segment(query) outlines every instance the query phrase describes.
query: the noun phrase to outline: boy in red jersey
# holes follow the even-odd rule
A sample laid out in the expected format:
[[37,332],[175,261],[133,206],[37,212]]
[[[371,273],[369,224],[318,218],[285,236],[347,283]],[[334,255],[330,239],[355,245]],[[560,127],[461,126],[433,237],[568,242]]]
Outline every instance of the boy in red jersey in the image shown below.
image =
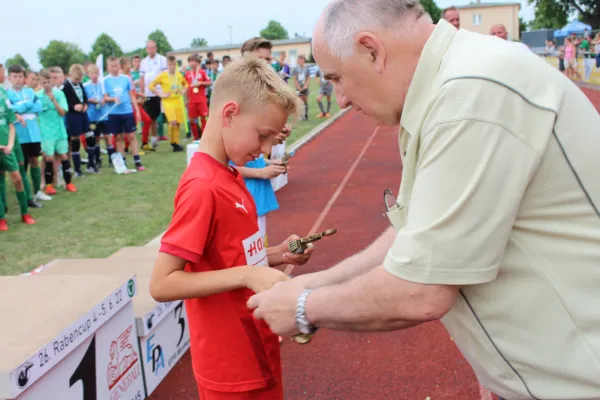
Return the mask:
[[[189,86],[187,93],[188,103],[188,118],[194,139],[199,139],[206,126],[206,118],[208,115],[208,104],[206,94],[207,87],[211,86],[212,82],[205,71],[199,67],[200,57],[196,53],[187,58],[191,68],[184,74]],[[201,132],[198,131],[198,119],[201,119]]]
[[295,94],[265,61],[250,56],[230,64],[215,83],[210,109],[210,116],[198,150],[181,179],[175,198],[175,208],[170,226],[163,237],[150,284],[151,295],[160,302],[185,299],[189,322],[193,366],[201,400],[282,400],[283,396],[279,341],[264,322],[256,320],[246,306],[246,301],[255,293],[263,291],[289,278],[274,266],[301,265],[308,262],[314,247],[299,255],[289,253],[288,242],[299,238],[293,235],[277,247],[265,248],[259,231],[255,204],[240,174],[229,163],[242,165],[271,150],[273,138],[282,130],[290,114],[303,108]]

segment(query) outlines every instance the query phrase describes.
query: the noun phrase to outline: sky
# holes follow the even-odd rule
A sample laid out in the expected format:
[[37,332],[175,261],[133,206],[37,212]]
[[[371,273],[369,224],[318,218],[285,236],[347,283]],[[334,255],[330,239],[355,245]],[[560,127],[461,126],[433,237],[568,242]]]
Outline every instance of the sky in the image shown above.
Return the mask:
[[[172,2],[161,0],[114,0],[90,1],[60,0],[50,3],[45,0],[27,0],[28,12],[21,18],[4,17],[0,27],[0,63],[20,52],[34,70],[41,68],[36,52],[53,39],[71,42],[80,46],[85,53],[89,53],[92,45],[98,35],[106,33],[113,37],[125,52],[144,46],[148,34],[157,28],[164,31],[173,49],[189,47],[193,37],[204,37],[209,45],[230,44],[230,28],[232,43],[240,43],[249,38],[258,35],[271,19],[279,21],[288,31],[291,38],[296,33],[310,37],[315,23],[327,0],[304,0],[300,3],[277,0],[219,0],[215,1],[191,0],[177,0]],[[534,12],[527,0],[522,0],[520,16],[527,21],[533,19]],[[470,0],[435,0],[440,8],[468,4]]]

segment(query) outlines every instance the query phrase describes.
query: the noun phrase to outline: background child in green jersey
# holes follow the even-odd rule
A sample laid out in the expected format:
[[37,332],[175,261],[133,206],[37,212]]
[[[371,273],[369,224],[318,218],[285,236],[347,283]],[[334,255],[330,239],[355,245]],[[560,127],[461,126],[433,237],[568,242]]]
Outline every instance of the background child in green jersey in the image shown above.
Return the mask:
[[[10,103],[3,89],[0,93],[0,170],[8,172],[15,187],[23,222],[29,225],[35,224],[35,220],[28,214],[27,199],[16,156],[13,150],[16,134],[15,126],[16,116],[9,106]],[[0,196],[0,231],[4,231],[8,230],[8,225],[5,216],[5,204],[3,203],[2,196]]]
[[63,91],[55,87],[52,78],[51,73],[47,70],[42,70],[39,75],[42,90],[36,93],[42,105],[42,110],[38,117],[40,126],[42,141],[42,149],[46,161],[44,174],[46,185],[44,190],[46,194],[53,195],[57,193],[52,184],[54,177],[54,168],[53,164],[55,156],[60,157],[67,191],[76,193],[77,189],[71,181],[72,175],[70,162],[68,158],[69,142],[63,117],[68,109],[67,101]]

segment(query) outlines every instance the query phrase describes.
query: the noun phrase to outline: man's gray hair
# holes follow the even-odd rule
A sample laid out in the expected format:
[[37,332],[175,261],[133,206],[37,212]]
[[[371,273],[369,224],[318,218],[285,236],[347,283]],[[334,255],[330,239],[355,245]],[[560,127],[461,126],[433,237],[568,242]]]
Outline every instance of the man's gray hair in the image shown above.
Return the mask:
[[412,14],[415,20],[426,16],[431,22],[431,17],[426,13],[418,0],[335,0],[327,6],[324,16],[324,40],[328,47],[331,54],[343,60],[352,55],[355,37],[358,32],[367,30],[368,31],[385,30],[393,28],[408,15]]

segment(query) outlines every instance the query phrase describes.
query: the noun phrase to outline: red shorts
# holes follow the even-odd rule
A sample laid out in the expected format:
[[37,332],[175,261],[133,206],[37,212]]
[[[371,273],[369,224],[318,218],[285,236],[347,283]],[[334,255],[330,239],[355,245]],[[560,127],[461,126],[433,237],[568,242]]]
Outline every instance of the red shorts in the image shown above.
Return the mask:
[[267,388],[244,392],[222,392],[210,390],[198,385],[200,400],[283,400],[283,388],[281,383],[276,384]]
[[208,116],[208,106],[206,102],[202,103],[188,103],[188,118],[191,119],[196,119],[196,118]]

